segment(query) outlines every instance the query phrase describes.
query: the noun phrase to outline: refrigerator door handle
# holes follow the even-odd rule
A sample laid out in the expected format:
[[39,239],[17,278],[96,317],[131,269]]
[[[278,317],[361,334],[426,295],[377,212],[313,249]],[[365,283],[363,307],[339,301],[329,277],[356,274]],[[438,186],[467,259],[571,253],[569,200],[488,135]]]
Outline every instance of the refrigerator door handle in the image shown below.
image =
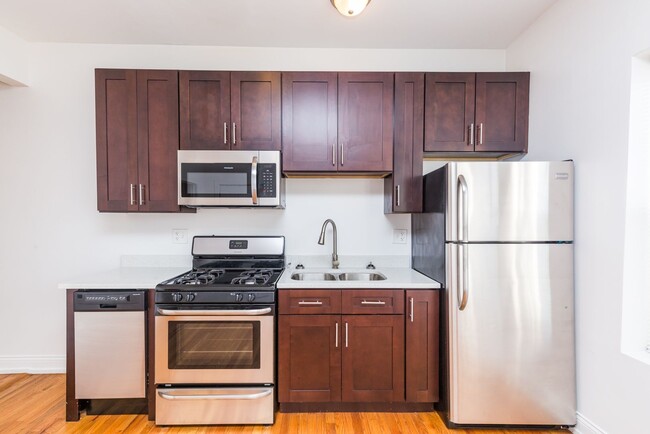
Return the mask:
[[457,223],[457,235],[458,241],[467,241],[468,229],[468,211],[467,207],[468,203],[468,189],[466,181],[463,175],[459,175],[458,178],[457,201],[457,217],[459,221]]
[[458,309],[462,312],[467,305],[469,292],[467,288],[468,272],[467,262],[468,260],[468,256],[467,252],[468,246],[462,244],[458,244],[458,259],[460,262],[458,269],[457,289]]
[[457,214],[458,218],[457,227],[458,242],[462,242],[458,246],[458,259],[461,263],[458,268],[459,273],[458,277],[457,294],[458,302],[460,311],[464,310],[468,301],[468,292],[467,288],[468,274],[468,254],[467,252],[468,246],[462,243],[467,241],[468,237],[468,191],[467,182],[462,174],[458,176],[457,203]]

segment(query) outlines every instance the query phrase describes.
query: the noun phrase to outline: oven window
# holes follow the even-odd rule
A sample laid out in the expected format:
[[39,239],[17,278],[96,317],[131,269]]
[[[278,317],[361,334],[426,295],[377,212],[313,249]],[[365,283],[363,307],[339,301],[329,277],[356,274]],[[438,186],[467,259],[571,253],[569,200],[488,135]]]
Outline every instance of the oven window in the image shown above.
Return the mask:
[[169,346],[168,363],[169,369],[260,369],[260,321],[169,321]]

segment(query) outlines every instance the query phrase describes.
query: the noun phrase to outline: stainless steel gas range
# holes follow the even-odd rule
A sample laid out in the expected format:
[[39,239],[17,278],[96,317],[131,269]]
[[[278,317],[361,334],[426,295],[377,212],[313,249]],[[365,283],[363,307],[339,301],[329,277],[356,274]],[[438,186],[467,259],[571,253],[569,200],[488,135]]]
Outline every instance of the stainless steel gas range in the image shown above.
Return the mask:
[[156,425],[208,424],[272,424],[274,420],[275,396],[274,389],[275,305],[276,295],[275,284],[284,268],[284,237],[243,237],[195,236],[192,243],[193,270],[157,285],[155,297],[155,366],[156,398]]

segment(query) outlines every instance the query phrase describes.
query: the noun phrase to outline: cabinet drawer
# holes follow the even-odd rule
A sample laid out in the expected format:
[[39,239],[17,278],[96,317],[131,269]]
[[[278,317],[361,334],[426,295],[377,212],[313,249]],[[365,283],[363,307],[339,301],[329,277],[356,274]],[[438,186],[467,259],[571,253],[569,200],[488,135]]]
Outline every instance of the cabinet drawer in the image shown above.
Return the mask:
[[404,294],[403,290],[342,290],[342,314],[404,314]]
[[337,290],[297,290],[279,290],[279,305],[278,310],[279,314],[337,314],[341,313],[341,291]]

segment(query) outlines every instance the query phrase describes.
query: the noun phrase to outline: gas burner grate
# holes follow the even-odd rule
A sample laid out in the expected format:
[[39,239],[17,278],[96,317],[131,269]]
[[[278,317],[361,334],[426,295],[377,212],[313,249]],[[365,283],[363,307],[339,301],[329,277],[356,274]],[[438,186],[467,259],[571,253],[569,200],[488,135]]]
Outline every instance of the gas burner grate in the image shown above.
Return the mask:
[[176,278],[171,284],[184,285],[207,285],[216,282],[218,278],[222,276],[226,271],[222,269],[197,269],[199,270],[189,272],[183,275]]
[[255,269],[244,271],[238,276],[231,280],[231,284],[236,285],[264,285],[270,280],[273,275],[273,270],[269,269]]

